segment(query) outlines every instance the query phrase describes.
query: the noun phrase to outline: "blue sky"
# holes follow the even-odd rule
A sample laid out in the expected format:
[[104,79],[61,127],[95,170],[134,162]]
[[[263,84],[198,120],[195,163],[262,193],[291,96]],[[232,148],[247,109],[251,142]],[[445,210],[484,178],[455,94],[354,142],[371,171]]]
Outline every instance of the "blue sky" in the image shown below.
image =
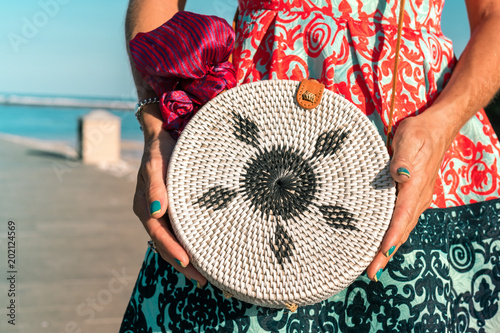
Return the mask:
[[[33,95],[110,97],[124,99],[134,99],[135,92],[127,58],[123,34],[124,21],[128,0],[22,0],[22,1],[0,1],[0,93],[8,93]],[[442,28],[445,34],[453,40],[457,54],[461,53],[469,36],[469,31],[464,2],[460,0],[447,0],[443,14]],[[186,10],[207,14],[217,15],[232,20],[236,6],[236,0],[188,0]]]

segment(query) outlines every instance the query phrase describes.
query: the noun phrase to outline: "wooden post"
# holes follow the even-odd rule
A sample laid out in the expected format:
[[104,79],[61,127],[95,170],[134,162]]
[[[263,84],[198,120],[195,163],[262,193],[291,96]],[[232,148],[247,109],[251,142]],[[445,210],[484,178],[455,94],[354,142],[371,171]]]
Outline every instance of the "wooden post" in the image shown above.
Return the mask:
[[105,110],[94,110],[79,119],[79,154],[81,159],[84,164],[90,164],[111,163],[120,161],[121,127],[121,119]]

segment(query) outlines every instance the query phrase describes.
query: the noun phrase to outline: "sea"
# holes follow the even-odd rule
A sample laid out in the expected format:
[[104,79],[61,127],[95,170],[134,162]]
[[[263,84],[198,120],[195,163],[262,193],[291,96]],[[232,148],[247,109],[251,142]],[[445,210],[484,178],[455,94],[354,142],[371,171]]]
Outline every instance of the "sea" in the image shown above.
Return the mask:
[[[143,135],[133,111],[134,101],[117,101],[88,98],[84,99],[76,99],[45,97],[6,97],[0,95],[0,137],[31,145],[42,146],[49,150],[60,151],[71,151],[76,155],[78,148],[78,124],[81,117],[96,109],[103,109],[120,118],[121,122],[122,160],[138,162],[142,155],[142,149]],[[118,110],[112,107],[119,104]],[[84,105],[89,107],[81,107]]]
[[[79,118],[89,113],[93,109],[87,108],[79,108],[44,106],[8,105],[0,105],[0,132],[3,133],[25,137],[42,140],[55,141],[63,142],[72,147],[76,147],[78,136],[78,124]],[[143,138],[141,130],[132,110],[128,111],[120,110],[108,110],[108,111],[121,119],[121,136],[122,140],[142,142]]]

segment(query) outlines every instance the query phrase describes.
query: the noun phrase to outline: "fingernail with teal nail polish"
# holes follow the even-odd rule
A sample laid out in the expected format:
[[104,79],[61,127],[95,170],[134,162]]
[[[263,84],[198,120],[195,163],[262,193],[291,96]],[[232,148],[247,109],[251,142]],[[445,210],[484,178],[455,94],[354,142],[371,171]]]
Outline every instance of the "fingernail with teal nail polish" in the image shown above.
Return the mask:
[[161,205],[160,201],[156,200],[157,201],[153,201],[150,205],[150,214],[151,216],[161,211]]
[[175,262],[179,265],[184,268],[187,266],[183,264],[180,260],[176,259],[175,258]]
[[378,282],[383,271],[383,270],[381,267],[377,272],[375,276],[374,277],[374,281],[377,282]]
[[385,256],[388,257],[390,257],[394,252],[396,247],[394,246],[393,246],[386,252]]
[[200,289],[202,288],[200,283],[194,279],[191,279],[191,282],[196,285],[197,288]]
[[408,171],[409,170],[403,167],[401,167],[397,169],[397,174],[399,175],[403,175],[409,178],[410,178],[410,172]]

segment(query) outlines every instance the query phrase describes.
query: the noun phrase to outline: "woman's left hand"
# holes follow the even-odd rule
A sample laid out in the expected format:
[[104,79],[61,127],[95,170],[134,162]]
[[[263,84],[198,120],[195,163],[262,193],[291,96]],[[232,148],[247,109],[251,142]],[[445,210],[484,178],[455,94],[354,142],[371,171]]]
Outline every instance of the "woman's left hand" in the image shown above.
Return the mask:
[[394,136],[392,143],[393,156],[390,165],[390,171],[393,178],[397,183],[397,198],[394,211],[390,225],[382,242],[380,250],[366,271],[369,277],[375,281],[379,279],[390,258],[407,239],[417,223],[419,217],[431,204],[437,175],[445,152],[448,146],[449,141],[444,130],[446,126],[424,112],[419,116],[407,118],[400,123]]
[[[410,233],[416,225],[420,215],[431,203],[437,174],[444,155],[455,136],[468,120],[476,114],[480,108],[486,105],[500,88],[500,37],[497,33],[500,29],[500,1],[482,0],[466,0],[467,10],[471,28],[471,38],[461,56],[444,88],[430,107],[420,115],[403,120],[396,131],[392,144],[394,154],[391,163],[391,173],[398,186],[398,197],[390,226],[382,242],[380,251],[367,269],[368,276],[374,280],[379,278],[390,257],[408,238]],[[407,168],[410,177],[398,173],[398,168]]]

